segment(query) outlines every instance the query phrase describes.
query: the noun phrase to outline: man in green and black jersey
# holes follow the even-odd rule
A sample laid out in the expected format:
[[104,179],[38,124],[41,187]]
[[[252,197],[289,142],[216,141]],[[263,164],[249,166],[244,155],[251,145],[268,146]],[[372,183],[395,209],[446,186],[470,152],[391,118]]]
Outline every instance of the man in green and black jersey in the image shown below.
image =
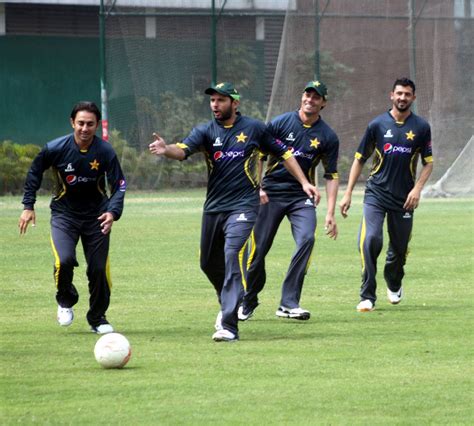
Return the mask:
[[242,115],[237,111],[241,96],[231,83],[223,82],[209,88],[204,92],[210,96],[210,106],[215,118],[208,123],[196,126],[182,142],[168,145],[159,135],[155,134],[155,140],[149,147],[151,153],[165,156],[172,159],[183,160],[197,152],[203,152],[208,166],[208,183],[202,223],[200,251],[200,266],[215,288],[220,306],[213,336],[214,341],[234,341],[238,339],[238,323],[237,310],[243,297],[245,282],[245,252],[247,241],[256,218],[259,202],[259,178],[257,171],[259,151],[271,153],[279,157],[302,186],[308,197],[319,197],[317,189],[310,184],[285,144],[275,140],[267,131],[264,123]]
[[[272,245],[275,236],[284,217],[288,217],[296,246],[288,271],[282,285],[281,299],[276,314],[279,317],[304,320],[310,319],[310,312],[299,305],[305,276],[310,264],[315,240],[316,222],[316,205],[301,189],[299,184],[283,165],[278,157],[270,156],[267,165],[267,170],[262,182],[262,188],[260,192],[261,204],[254,230],[251,235],[251,247],[247,280],[247,290],[238,313],[240,320],[244,321],[251,317],[258,304],[258,294],[263,289],[266,279],[265,258]],[[327,212],[325,220],[325,228],[328,236],[335,239],[338,233],[334,214],[338,188],[338,181],[337,163],[339,147],[338,137],[322,118],[320,112],[327,104],[327,87],[322,81],[316,80],[308,82],[302,93],[299,110],[285,113],[273,119],[268,125],[269,132],[277,139],[283,141],[289,148],[308,179],[314,182],[316,166],[322,162],[325,173],[327,200]]]
[[35,211],[36,193],[40,188],[44,172],[51,167],[56,184],[55,193],[50,203],[51,213],[51,242],[55,260],[54,269],[54,277],[57,288],[56,298],[58,305],[57,318],[60,325],[69,327],[74,317],[73,306],[78,302],[79,296],[76,288],[73,283],[73,269],[78,265],[76,257],[76,245],[81,238],[87,265],[87,272],[90,296],[89,301],[90,306],[86,319],[95,333],[102,334],[113,332],[113,328],[107,320],[105,315],[110,302],[110,290],[112,285],[109,272],[109,253],[110,233],[114,221],[118,220],[122,215],[126,184],[119,161],[111,145],[95,135],[101,120],[101,114],[97,106],[91,102],[81,102],[75,105],[71,113],[70,120],[74,132],[47,143],[34,160],[27,175],[23,200],[24,209],[19,220],[20,235],[26,233],[29,223],[35,226]]
[[[374,119],[368,126],[356,153],[349,177],[348,186],[340,205],[342,216],[346,217],[351,204],[351,195],[365,163],[373,153],[374,158],[370,175],[367,181],[364,199],[363,216],[359,236],[359,247],[362,263],[362,284],[360,294],[360,303],[356,306],[359,312],[374,311],[376,299],[376,263],[383,246],[383,225],[386,215],[389,238],[389,243],[384,270],[384,277],[387,284],[387,295],[390,303],[397,304],[401,301],[403,295],[402,280],[404,276],[404,270],[413,223],[414,210],[418,207],[422,189],[431,174],[433,166],[430,124],[409,110],[416,97],[414,83],[405,77],[394,82],[391,94],[392,108]],[[416,172],[419,157],[423,167],[417,181]]]

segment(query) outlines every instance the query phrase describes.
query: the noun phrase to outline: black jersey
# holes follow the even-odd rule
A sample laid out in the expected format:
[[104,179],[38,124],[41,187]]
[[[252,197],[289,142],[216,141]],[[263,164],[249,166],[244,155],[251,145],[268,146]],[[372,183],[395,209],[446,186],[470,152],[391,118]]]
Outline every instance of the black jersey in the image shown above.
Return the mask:
[[291,154],[284,144],[273,139],[262,122],[239,114],[232,126],[223,126],[218,120],[213,120],[205,124],[195,127],[191,132],[178,146],[184,150],[186,157],[196,152],[203,152],[206,158],[208,169],[208,182],[206,199],[203,210],[208,213],[213,213],[231,211],[257,207],[259,203],[259,197],[258,193],[259,181],[257,174],[257,164],[260,151],[271,153],[282,159],[291,158]]
[[372,168],[367,182],[365,196],[366,201],[371,199],[385,207],[398,210],[402,210],[408,194],[414,188],[418,158],[420,157],[423,165],[432,161],[431,132],[428,122],[412,112],[407,118],[405,122],[397,122],[389,111],[380,115],[370,122],[355,155],[356,158],[364,162],[375,152]]
[[[101,213],[110,212],[114,215],[114,219],[118,220],[122,213],[126,186],[125,179],[115,152],[110,144],[95,136],[87,151],[80,150],[74,139],[74,135],[70,134],[48,142],[34,160],[27,174],[23,203],[25,207],[32,210],[36,200],[36,192],[40,188],[44,171],[52,167],[55,184],[54,194],[50,206],[53,211],[72,213],[81,216],[97,217]],[[110,192],[110,199],[107,193],[107,185]]]
[[[311,125],[305,125],[300,118],[297,110],[283,114],[273,119],[267,126],[272,136],[286,144],[296,159],[307,178],[310,182],[315,183],[315,169],[321,161],[324,168],[324,177],[329,180],[338,178],[337,165],[339,146],[339,141],[337,135],[324,121],[321,117]],[[286,169],[278,157],[270,156],[268,160],[265,176],[262,182],[262,187],[270,197],[282,197],[286,198],[307,197],[300,184]]]

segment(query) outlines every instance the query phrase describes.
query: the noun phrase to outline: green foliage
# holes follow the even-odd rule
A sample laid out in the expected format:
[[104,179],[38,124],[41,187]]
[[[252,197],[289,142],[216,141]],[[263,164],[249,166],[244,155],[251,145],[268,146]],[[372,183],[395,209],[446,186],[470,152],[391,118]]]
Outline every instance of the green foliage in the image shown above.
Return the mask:
[[206,167],[205,163],[200,155],[195,155],[186,161],[180,162],[163,158],[159,158],[149,153],[148,148],[141,150],[131,147],[118,130],[113,129],[110,133],[109,140],[116,152],[127,180],[128,189],[138,189],[147,190],[168,187],[193,187],[205,185],[206,179]]
[[11,194],[17,194],[22,192],[27,172],[34,158],[40,152],[40,147],[32,144],[24,145],[14,143],[11,141],[7,140],[0,143],[0,195]]
[[[350,94],[350,88],[344,80],[344,76],[354,72],[355,69],[335,60],[331,52],[327,51],[322,51],[319,56],[320,64],[320,77],[328,87],[328,98],[339,98],[346,94]],[[314,76],[315,60],[315,52],[307,52],[309,53],[293,54],[289,62],[293,64],[291,77],[295,83],[301,85],[301,81],[307,81],[309,76]]]

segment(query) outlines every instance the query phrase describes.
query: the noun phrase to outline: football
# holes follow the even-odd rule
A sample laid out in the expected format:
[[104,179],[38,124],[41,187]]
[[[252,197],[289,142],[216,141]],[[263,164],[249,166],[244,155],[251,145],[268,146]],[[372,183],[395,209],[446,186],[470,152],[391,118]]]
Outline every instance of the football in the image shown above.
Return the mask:
[[104,368],[110,369],[111,368],[121,368],[125,366],[131,357],[131,347],[126,337],[118,333],[109,333],[104,335],[96,342],[94,350],[95,360]]

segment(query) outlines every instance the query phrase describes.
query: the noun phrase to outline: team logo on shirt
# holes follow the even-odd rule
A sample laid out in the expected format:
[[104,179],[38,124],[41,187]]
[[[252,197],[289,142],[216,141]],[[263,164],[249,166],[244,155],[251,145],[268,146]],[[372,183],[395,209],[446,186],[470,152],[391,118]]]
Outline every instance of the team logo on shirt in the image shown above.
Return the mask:
[[320,144],[320,141],[316,138],[312,139],[310,139],[310,147],[317,149]]
[[77,176],[75,175],[70,175],[66,176],[66,182],[70,185],[75,185],[77,182]]
[[68,164],[64,171],[67,172],[71,172],[75,171],[75,170],[72,165],[72,163],[68,163]]
[[389,143],[385,143],[383,149],[385,154],[399,153],[404,154],[411,154],[412,150],[412,147],[401,146],[393,145]]
[[311,160],[314,158],[314,154],[308,153],[303,152],[299,150],[295,150],[295,148],[290,146],[289,145],[288,149],[292,154],[295,157],[299,157],[306,158]]
[[393,138],[394,134],[393,136],[391,129],[388,129],[384,135],[384,138]]
[[286,139],[287,141],[291,141],[291,142],[295,141],[294,133],[292,132],[290,132]]
[[409,140],[413,141],[415,136],[415,135],[412,131],[411,129],[410,131],[406,133],[406,137],[408,141]]
[[236,158],[243,157],[244,157],[245,153],[244,151],[230,151],[226,152],[220,151],[216,151],[213,156],[215,162],[216,161],[223,159],[228,159],[232,160]]
[[99,166],[100,164],[95,158],[92,163],[91,161],[90,163],[89,163],[91,167],[91,170],[99,170]]
[[249,137],[242,132],[240,134],[236,136],[237,142],[244,143],[245,143],[247,138]]
[[246,213],[241,213],[236,219],[236,221],[248,221],[248,219],[245,214]]
[[222,143],[220,137],[217,137],[214,142],[213,145],[214,146],[222,146]]

